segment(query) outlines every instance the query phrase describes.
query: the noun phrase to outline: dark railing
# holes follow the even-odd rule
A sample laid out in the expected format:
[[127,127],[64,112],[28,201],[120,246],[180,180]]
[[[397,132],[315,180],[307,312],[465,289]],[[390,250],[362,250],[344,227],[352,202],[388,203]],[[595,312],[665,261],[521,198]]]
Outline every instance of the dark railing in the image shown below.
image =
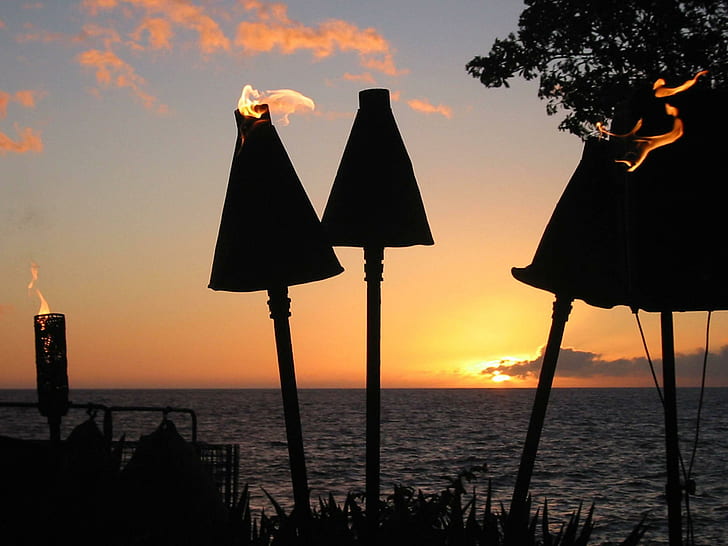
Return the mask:
[[[231,507],[236,500],[239,492],[239,446],[235,444],[213,444],[197,441],[197,416],[193,409],[168,406],[125,406],[107,405],[95,403],[69,403],[68,408],[84,410],[90,415],[103,411],[103,434],[110,448],[114,448],[120,450],[122,466],[128,462],[136,449],[138,442],[134,441],[113,441],[113,414],[121,412],[158,412],[162,414],[165,421],[170,413],[183,413],[189,416],[191,423],[191,443],[196,450],[202,464],[210,473],[226,505]],[[0,401],[0,408],[18,408],[39,409],[39,404],[35,402],[8,402]]]

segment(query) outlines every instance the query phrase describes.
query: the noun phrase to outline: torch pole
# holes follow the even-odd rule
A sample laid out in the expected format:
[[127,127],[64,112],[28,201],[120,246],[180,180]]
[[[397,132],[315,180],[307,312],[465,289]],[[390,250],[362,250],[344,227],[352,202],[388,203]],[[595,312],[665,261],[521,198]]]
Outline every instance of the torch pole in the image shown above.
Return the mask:
[[268,290],[270,315],[273,320],[277,353],[286,432],[295,508],[299,516],[299,521],[306,521],[310,515],[309,494],[303,444],[303,437],[300,416],[289,319],[290,315],[290,302],[286,285]]
[[364,247],[365,279],[367,285],[367,340],[366,415],[366,500],[367,525],[370,540],[374,541],[378,524],[380,461],[381,380],[381,283],[383,279],[383,267],[384,251],[383,247]]
[[526,530],[528,493],[544,421],[565,327],[571,310],[572,299],[557,295],[553,304],[552,323],[546,347],[544,353],[542,366],[526,438],[514,489],[510,511],[508,516],[507,539],[509,544],[521,544],[518,540],[518,530]]
[[681,504],[682,496],[680,482],[679,453],[679,443],[677,419],[676,383],[675,372],[674,333],[672,312],[662,311],[661,316],[664,408],[665,428],[666,460],[666,469],[667,477],[666,494],[668,517],[669,546],[678,546],[682,545]]

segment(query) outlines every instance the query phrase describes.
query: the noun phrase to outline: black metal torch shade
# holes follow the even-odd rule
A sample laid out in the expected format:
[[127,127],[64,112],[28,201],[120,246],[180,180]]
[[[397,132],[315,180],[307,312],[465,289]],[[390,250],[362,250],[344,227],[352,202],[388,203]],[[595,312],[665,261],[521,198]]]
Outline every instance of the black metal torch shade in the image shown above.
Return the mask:
[[581,160],[562,195],[543,234],[531,264],[523,268],[512,268],[512,274],[517,280],[538,288],[572,299],[577,298],[596,306],[609,308],[624,301],[627,296],[626,257],[623,241],[622,192],[618,186],[622,180],[614,172],[623,169],[615,163],[612,147],[606,140],[593,140],[586,142]]
[[57,313],[35,315],[34,323],[38,403],[39,411],[43,416],[60,418],[60,416],[66,415],[69,405],[69,388],[67,372],[67,357],[65,315]]
[[[725,242],[728,231],[724,211],[728,202],[728,175],[725,168],[726,128],[728,116],[726,91],[694,88],[669,97],[657,98],[648,93],[640,94],[619,113],[614,123],[618,128],[609,140],[586,141],[582,158],[555,209],[529,266],[511,270],[516,279],[566,298],[581,299],[592,305],[609,308],[619,304],[647,311],[699,311],[728,309],[728,246]],[[639,149],[652,138],[669,132],[682,123],[682,136],[673,142],[652,150],[637,168],[630,170]],[[615,134],[628,132],[642,119],[640,129],[630,138]],[[667,115],[666,104],[675,110]]]
[[281,286],[290,286],[324,279],[341,273],[343,269],[323,231],[318,217],[270,120],[266,105],[261,105],[263,111],[260,118],[246,116],[235,110],[238,132],[214,256],[209,287],[214,290],[241,292],[255,291]]
[[399,247],[434,244],[412,164],[394,118],[387,89],[368,89],[359,92],[359,107],[332,188],[321,222],[334,246],[373,247]]

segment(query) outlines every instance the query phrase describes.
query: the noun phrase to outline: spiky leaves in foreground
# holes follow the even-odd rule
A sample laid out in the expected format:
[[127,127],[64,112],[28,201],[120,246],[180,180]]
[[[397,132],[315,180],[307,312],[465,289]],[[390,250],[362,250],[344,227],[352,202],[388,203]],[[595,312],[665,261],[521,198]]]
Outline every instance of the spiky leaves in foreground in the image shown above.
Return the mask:
[[[499,510],[494,509],[490,479],[484,499],[478,499],[475,489],[469,490],[465,486],[482,469],[472,469],[461,473],[441,493],[427,494],[413,488],[397,485],[381,504],[376,544],[382,546],[510,546],[517,543],[518,546],[588,546],[593,526],[593,504],[582,522],[582,506],[553,534],[547,504],[523,522],[517,538],[506,536],[507,513],[502,504]],[[331,494],[326,498],[320,498],[312,511],[312,520],[308,526],[310,538],[307,542],[296,532],[295,513],[287,514],[275,500],[268,496],[275,511],[274,517],[261,512],[260,525],[250,519],[247,486],[233,516],[242,522],[233,522],[234,546],[354,546],[367,544],[364,536],[366,515],[362,507],[362,496],[350,493],[340,506]],[[637,546],[645,531],[644,517],[631,534],[622,542],[622,546]]]

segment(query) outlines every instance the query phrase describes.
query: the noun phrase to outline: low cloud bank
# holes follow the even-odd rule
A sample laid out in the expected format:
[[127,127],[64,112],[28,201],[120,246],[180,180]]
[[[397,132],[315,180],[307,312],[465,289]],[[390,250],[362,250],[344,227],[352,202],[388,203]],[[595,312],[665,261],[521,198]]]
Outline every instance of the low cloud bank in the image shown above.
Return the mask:
[[[561,348],[555,377],[574,379],[585,379],[599,377],[625,378],[650,377],[648,360],[644,357],[608,360],[595,353],[569,348]],[[480,373],[490,376],[501,374],[524,380],[538,378],[543,362],[543,352],[537,359],[512,363],[504,363],[498,366],[485,369]],[[698,350],[693,352],[676,354],[676,367],[678,379],[690,385],[699,384],[703,369],[704,351]],[[728,344],[717,350],[709,353],[707,363],[707,385],[728,385]],[[662,374],[661,359],[653,357],[656,374],[660,379]]]

